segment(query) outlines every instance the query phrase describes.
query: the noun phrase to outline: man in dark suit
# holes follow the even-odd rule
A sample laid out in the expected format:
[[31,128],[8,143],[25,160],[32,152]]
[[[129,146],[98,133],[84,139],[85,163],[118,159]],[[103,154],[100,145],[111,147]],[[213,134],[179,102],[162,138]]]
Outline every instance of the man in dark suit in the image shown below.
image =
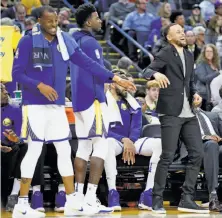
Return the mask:
[[164,36],[169,43],[166,47],[162,48],[148,68],[143,71],[145,79],[156,79],[160,87],[160,92],[156,110],[160,115],[162,142],[162,154],[156,170],[155,178],[155,182],[153,190],[153,212],[160,213],[167,213],[163,207],[163,193],[165,186],[169,166],[173,161],[175,152],[177,148],[177,143],[180,136],[185,143],[188,151],[189,161],[187,165],[185,181],[183,185],[183,193],[179,205],[178,210],[186,212],[203,213],[209,213],[209,210],[205,210],[197,205],[194,200],[194,194],[196,181],[202,161],[203,155],[203,149],[200,130],[197,119],[192,111],[192,104],[197,105],[201,104],[202,99],[196,92],[193,79],[193,68],[194,64],[193,55],[183,48],[186,44],[184,30],[179,24],[171,24],[164,30]]
[[219,163],[219,145],[222,145],[222,134],[221,121],[217,113],[210,112],[206,112],[198,108],[195,111],[200,126],[203,143],[204,153],[204,170],[208,188],[209,196],[209,207],[210,211],[218,212],[222,212],[222,206],[221,206],[217,196],[218,183]]

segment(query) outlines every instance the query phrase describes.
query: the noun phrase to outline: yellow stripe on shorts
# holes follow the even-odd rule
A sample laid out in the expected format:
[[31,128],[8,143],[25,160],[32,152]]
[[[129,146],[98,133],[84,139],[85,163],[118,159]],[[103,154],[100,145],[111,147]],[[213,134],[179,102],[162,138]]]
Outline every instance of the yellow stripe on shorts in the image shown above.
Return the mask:
[[95,108],[96,124],[96,135],[102,135],[102,113],[100,103],[98,100],[95,100],[94,103]]
[[28,126],[28,106],[22,106],[22,125],[21,134],[21,138],[27,138]]

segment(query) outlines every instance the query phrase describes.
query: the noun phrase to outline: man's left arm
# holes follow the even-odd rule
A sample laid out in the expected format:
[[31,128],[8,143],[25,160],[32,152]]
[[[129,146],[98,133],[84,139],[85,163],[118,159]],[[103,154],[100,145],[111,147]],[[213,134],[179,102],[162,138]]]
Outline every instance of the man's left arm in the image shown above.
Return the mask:
[[138,140],[141,134],[142,124],[142,111],[140,107],[139,109],[136,109],[138,110],[132,112],[131,117],[131,125],[130,134],[129,136],[130,140],[134,142]]
[[197,90],[194,82],[194,68],[191,74],[190,83],[190,92],[193,97],[196,92],[197,94]]

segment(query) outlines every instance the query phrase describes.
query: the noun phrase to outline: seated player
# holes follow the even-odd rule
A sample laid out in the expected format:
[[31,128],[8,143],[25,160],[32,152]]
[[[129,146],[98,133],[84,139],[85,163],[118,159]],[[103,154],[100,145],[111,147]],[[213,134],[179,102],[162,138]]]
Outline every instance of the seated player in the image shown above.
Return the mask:
[[[162,151],[161,146],[161,138],[139,138],[141,132],[142,126],[142,114],[140,105],[137,102],[126,90],[118,85],[111,84],[109,89],[106,94],[107,98],[108,107],[110,111],[111,116],[111,121],[109,130],[108,134],[109,150],[108,154],[105,160],[105,167],[106,175],[109,191],[108,202],[108,206],[113,208],[114,211],[121,210],[119,199],[119,195],[116,189],[116,177],[117,173],[116,164],[116,156],[123,152],[123,157],[124,161],[129,153],[132,165],[135,161],[134,153],[141,155],[147,156],[151,156],[149,170],[149,174],[145,191],[141,195],[139,205],[140,208],[145,209],[151,209],[152,205],[152,190],[154,183],[154,177],[158,161]],[[122,74],[121,78],[125,78]]]

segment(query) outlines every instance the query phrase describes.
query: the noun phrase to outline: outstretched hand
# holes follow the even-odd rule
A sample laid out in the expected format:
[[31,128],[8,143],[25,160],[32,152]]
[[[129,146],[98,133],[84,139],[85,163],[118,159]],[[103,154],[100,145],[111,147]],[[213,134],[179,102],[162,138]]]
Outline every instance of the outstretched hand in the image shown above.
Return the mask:
[[131,81],[123,79],[116,75],[113,77],[113,81],[119,85],[125,88],[129,91],[135,92],[136,91],[136,87]]

